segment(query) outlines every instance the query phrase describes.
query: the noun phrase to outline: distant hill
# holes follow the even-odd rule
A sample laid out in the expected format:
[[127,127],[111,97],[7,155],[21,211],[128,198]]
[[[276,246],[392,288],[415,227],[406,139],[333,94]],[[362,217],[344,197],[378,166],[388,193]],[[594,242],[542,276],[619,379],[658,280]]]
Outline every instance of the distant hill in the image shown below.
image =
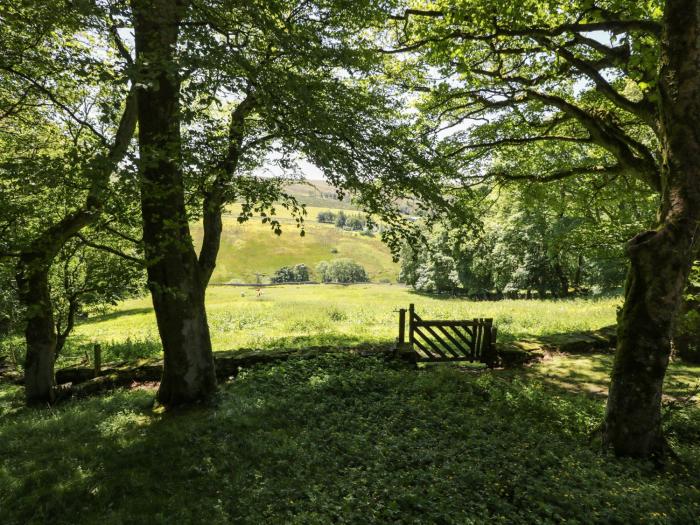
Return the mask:
[[[283,235],[277,236],[257,218],[243,224],[237,222],[235,205],[224,217],[224,226],[220,250],[212,280],[212,284],[229,282],[256,283],[256,274],[260,274],[263,283],[280,267],[302,263],[309,266],[315,279],[315,266],[321,261],[337,258],[351,258],[363,266],[373,282],[388,281],[395,282],[399,271],[399,265],[393,262],[389,249],[384,245],[378,236],[370,237],[337,228],[333,225],[317,223],[316,217],[319,211],[340,209],[332,205],[333,201],[324,199],[326,206],[321,207],[309,206],[305,224],[306,236],[300,237],[294,221],[285,210],[280,208],[278,217],[283,227]],[[202,241],[202,228],[200,223],[191,226],[196,245]]]
[[339,201],[336,190],[333,186],[322,180],[308,180],[310,181],[301,182],[287,185],[286,191],[297,198],[300,202],[305,204],[310,207],[326,207],[333,209],[356,210],[357,208],[351,201],[351,195],[345,195],[343,199]]
[[[330,209],[358,210],[357,206],[351,202],[351,194],[345,195],[342,201],[338,199],[336,191],[333,186],[322,180],[310,180],[291,184],[286,187],[287,192],[296,197],[300,202],[305,204],[310,207],[316,207]],[[412,201],[403,199],[398,203],[402,212],[408,215],[414,215],[418,212],[415,205]]]

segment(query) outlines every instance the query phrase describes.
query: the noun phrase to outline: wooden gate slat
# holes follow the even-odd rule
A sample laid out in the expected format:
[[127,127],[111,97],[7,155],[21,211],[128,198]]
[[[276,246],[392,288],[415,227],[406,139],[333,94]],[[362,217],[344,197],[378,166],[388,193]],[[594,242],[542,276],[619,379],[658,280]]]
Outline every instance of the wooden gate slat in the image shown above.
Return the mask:
[[[470,355],[474,356],[474,343],[473,334],[470,333],[468,338],[459,330],[457,326],[453,326],[455,327],[451,327],[454,333],[460,337],[465,343],[470,350]],[[465,327],[460,327],[463,328]]]
[[474,319],[475,325],[474,348],[474,353],[475,359],[479,357],[480,351],[481,340],[483,333],[482,326],[478,323],[478,319]]
[[[410,303],[408,311],[408,341],[414,348],[415,360],[425,362],[479,360],[491,367],[495,361],[494,340],[496,331],[492,324],[492,319],[476,318],[469,320],[423,320],[415,311],[414,305]],[[399,342],[403,344],[404,334],[402,321],[405,317],[406,310],[400,310]]]
[[447,357],[443,351],[429,338],[416,326],[414,329],[414,334],[421,336],[423,339],[432,349],[437,354],[441,357],[445,358]]
[[447,320],[443,321],[439,320],[424,320],[419,317],[416,324],[426,326],[428,325],[433,326],[469,326],[473,324],[473,321],[469,320]]
[[434,359],[434,355],[430,352],[414,337],[412,343],[416,346],[425,354],[427,359]]
[[[459,342],[451,335],[446,327],[440,326],[435,327],[448,339],[449,339],[452,344],[460,351],[462,356],[465,356],[469,354],[469,347],[465,348],[463,344]],[[454,352],[451,352],[455,355],[458,355]]]
[[[441,337],[434,331],[432,327],[428,326],[423,327],[430,333],[437,342],[441,343],[444,348],[454,357],[458,358],[461,356],[453,350],[451,346],[446,343],[445,342],[442,337]],[[441,330],[441,327],[437,326],[435,327]]]

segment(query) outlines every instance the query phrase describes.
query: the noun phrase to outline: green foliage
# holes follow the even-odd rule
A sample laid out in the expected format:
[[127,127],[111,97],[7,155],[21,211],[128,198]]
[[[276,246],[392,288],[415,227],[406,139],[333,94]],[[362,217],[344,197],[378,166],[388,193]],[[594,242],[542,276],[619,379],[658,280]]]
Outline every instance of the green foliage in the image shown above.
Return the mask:
[[370,281],[364,268],[353,260],[346,258],[338,258],[329,262],[323,261],[316,266],[316,271],[322,282],[327,283],[361,283]]
[[335,226],[339,228],[344,228],[346,225],[347,220],[347,216],[344,211],[340,210],[337,215],[336,219],[335,220]]
[[320,211],[317,215],[317,219],[319,223],[335,224],[336,218],[336,214],[329,210],[325,211]]
[[292,267],[283,267],[276,271],[274,275],[271,278],[271,282],[276,283],[284,283],[305,282],[310,280],[309,271],[308,267],[303,264],[298,264]]
[[588,439],[603,417],[604,401],[547,385],[545,376],[520,377],[489,373],[476,374],[438,366],[418,372],[386,365],[382,360],[338,355],[244,369],[234,382],[224,385],[215,407],[162,414],[153,410],[151,390],[116,391],[108,396],[69,402],[50,411],[22,408],[19,389],[5,384],[0,385],[0,502],[7,525],[50,520],[58,524],[143,522],[168,523],[176,513],[182,523],[486,523],[692,523],[700,508],[700,492],[695,474],[700,466],[696,407],[675,413],[665,426],[683,463],[657,473],[650,464],[601,455],[597,443]]
[[8,265],[0,264],[0,338],[4,337],[18,329],[20,321],[22,317],[22,311],[18,300],[16,286],[12,272],[12,268]]
[[700,363],[700,261],[696,261],[692,269],[680,312],[676,321],[674,340],[675,349],[679,357],[690,362]]
[[[567,181],[546,185],[503,188],[496,197],[482,196],[483,210],[477,228],[474,224],[455,225],[426,234],[427,242],[418,248],[406,243],[401,254],[401,281],[425,291],[449,291],[459,287],[471,295],[503,295],[536,292],[539,297],[565,297],[571,292],[607,292],[619,289],[625,280],[626,260],[623,252],[624,242],[638,230],[649,226],[648,219],[653,216],[654,198],[641,198],[634,202],[628,202],[629,191],[618,193],[611,188],[591,194],[587,189]],[[435,268],[443,280],[440,284],[431,275],[437,274]]]

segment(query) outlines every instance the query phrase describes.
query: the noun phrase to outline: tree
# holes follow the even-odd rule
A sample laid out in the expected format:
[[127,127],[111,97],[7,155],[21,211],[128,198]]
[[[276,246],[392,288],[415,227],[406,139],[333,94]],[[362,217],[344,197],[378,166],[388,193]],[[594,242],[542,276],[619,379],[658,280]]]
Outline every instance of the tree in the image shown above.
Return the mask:
[[125,257],[119,252],[120,246],[100,245],[102,249],[92,248],[97,244],[75,237],[67,243],[58,254],[52,267],[49,280],[55,321],[56,342],[55,359],[59,357],[69,336],[74,328],[77,316],[92,311],[103,312],[109,306],[115,306],[118,302],[143,292],[144,286],[142,262],[129,257]]
[[369,278],[364,268],[356,262],[347,258],[339,258],[329,262],[323,261],[317,265],[316,270],[322,282],[327,283],[333,282],[346,284],[368,282]]
[[325,223],[332,224],[335,222],[336,218],[336,214],[331,211],[322,211],[317,214],[317,219],[319,223]]
[[[7,109],[2,112],[3,130],[0,138],[1,224],[3,229],[2,254],[14,261],[17,296],[25,312],[25,336],[27,348],[25,367],[25,392],[28,403],[51,403],[54,399],[54,365],[57,341],[49,281],[50,271],[54,260],[69,240],[100,217],[116,172],[126,156],[135,127],[136,115],[135,99],[122,69],[124,62],[119,57],[120,41],[117,34],[109,31],[110,23],[108,13],[100,7],[82,3],[67,7],[54,1],[7,7],[4,11],[0,42],[5,52],[0,63],[1,92]],[[92,44],[80,39],[77,34],[88,28],[95,32]]]
[[271,279],[272,283],[283,283],[304,282],[309,281],[309,271],[307,266],[303,264],[298,264],[292,267],[285,266],[277,270]]
[[[299,228],[304,209],[282,191],[278,182],[248,176],[266,155],[275,154],[282,168],[292,168],[294,156],[302,155],[321,168],[340,191],[358,191],[362,205],[398,227],[405,222],[393,203],[409,191],[417,197],[440,194],[434,177],[408,179],[407,174],[429,173],[432,169],[429,145],[413,140],[412,130],[380,78],[384,60],[368,50],[370,30],[386,17],[384,2],[303,2],[284,0],[266,3],[266,8],[230,1],[143,2],[131,2],[136,44],[139,111],[140,176],[145,249],[150,286],[164,349],[165,369],[158,397],[162,403],[172,405],[208,397],[215,388],[211,353],[203,295],[215,266],[222,229],[221,215],[226,204],[236,199],[244,200],[240,221],[248,220],[257,213],[279,235],[282,225],[274,217],[274,203],[281,197],[297,216]],[[205,235],[199,255],[195,254],[186,221],[194,216],[201,216]],[[232,108],[222,119],[221,106]],[[223,97],[233,102],[221,104]]]
[[[618,341],[603,433],[604,443],[621,456],[663,456],[667,447],[661,428],[662,385],[669,358],[672,327],[694,256],[700,210],[700,142],[695,132],[700,126],[700,49],[696,35],[700,28],[700,11],[697,0],[672,0],[637,3],[624,1],[524,2],[485,0],[478,2],[433,2],[428,10],[410,9],[397,16],[396,34],[400,40],[398,51],[421,52],[427,66],[423,77],[439,76],[423,104],[424,115],[437,121],[439,129],[458,129],[443,142],[445,156],[463,164],[468,183],[489,179],[543,182],[593,176],[600,186],[618,178],[634,177],[658,194],[658,219],[653,227],[636,235],[626,246],[630,264],[625,293],[625,303],[618,320]],[[540,166],[532,171],[534,157]]]
[[676,323],[673,341],[675,349],[679,357],[690,362],[700,363],[700,261],[696,261],[693,268],[683,300]]
[[335,226],[339,228],[344,228],[346,225],[348,218],[346,214],[341,210],[338,214],[335,220]]

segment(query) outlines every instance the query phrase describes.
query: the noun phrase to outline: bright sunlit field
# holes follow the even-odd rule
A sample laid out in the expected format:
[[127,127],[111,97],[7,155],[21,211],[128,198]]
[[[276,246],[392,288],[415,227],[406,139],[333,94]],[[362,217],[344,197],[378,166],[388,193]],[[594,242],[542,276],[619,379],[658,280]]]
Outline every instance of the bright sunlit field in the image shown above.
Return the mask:
[[[396,285],[367,284],[363,285],[293,285],[264,287],[259,298],[254,287],[211,286],[207,294],[208,315],[214,349],[218,351],[245,348],[269,349],[326,346],[348,347],[363,344],[385,344],[393,342],[397,336],[398,308],[408,308],[409,303],[415,303],[417,313],[424,318],[456,319],[461,318],[492,317],[499,331],[499,340],[504,341],[520,338],[581,330],[595,329],[614,323],[619,298],[583,299],[538,301],[508,300],[491,302],[472,301],[461,298],[427,296],[414,293],[411,289]],[[98,342],[111,346],[142,346],[157,347],[158,336],[150,296],[124,302],[110,314],[85,321],[77,327],[71,343],[72,350]]]

